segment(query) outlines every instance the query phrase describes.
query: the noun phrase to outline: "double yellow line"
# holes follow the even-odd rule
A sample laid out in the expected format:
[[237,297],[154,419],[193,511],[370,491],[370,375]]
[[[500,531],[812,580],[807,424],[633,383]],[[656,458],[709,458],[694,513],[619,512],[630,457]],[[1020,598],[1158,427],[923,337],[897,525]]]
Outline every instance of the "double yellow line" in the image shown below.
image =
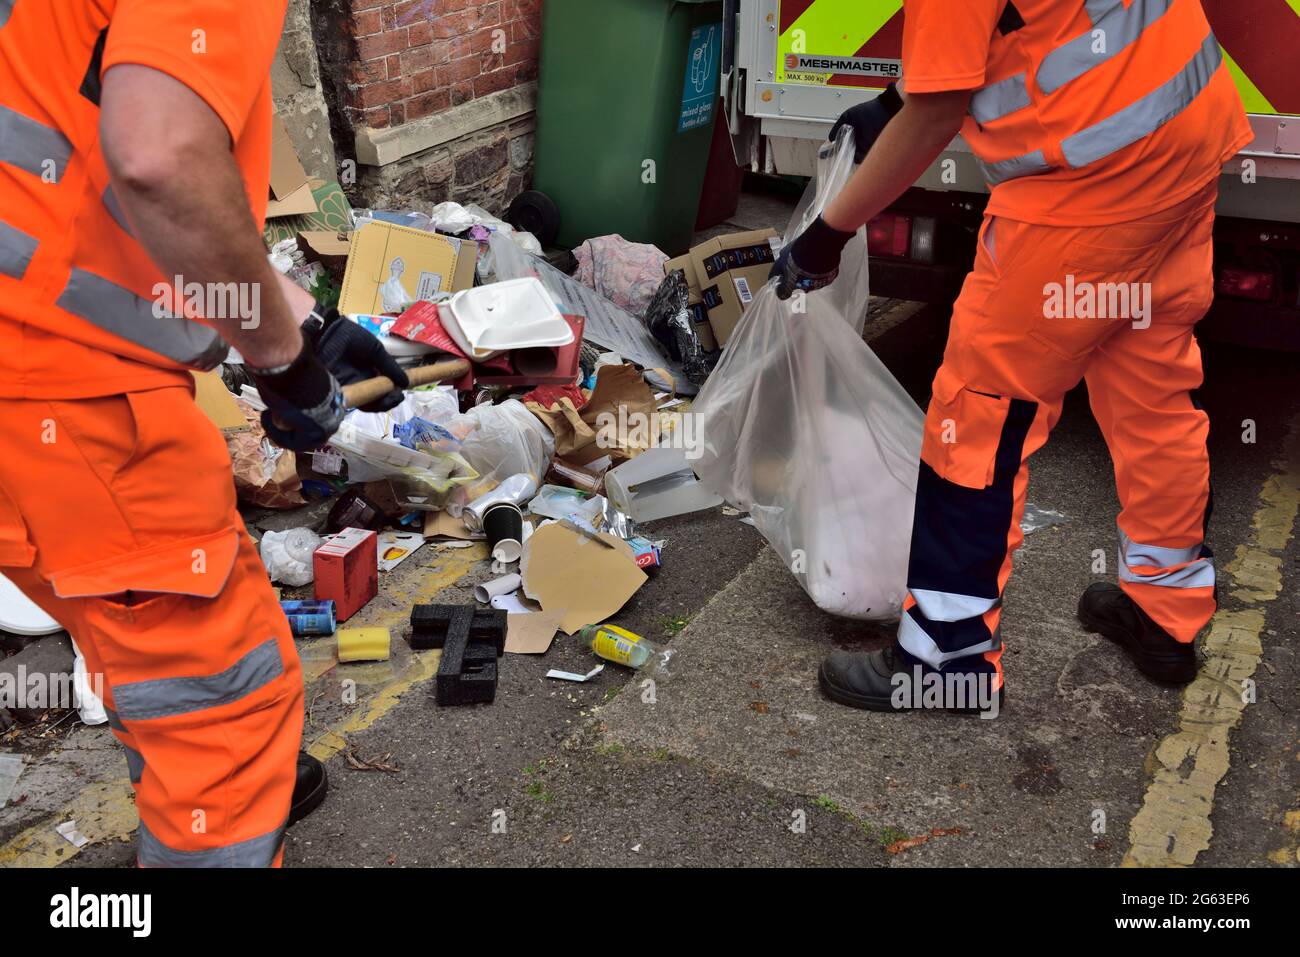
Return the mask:
[[[1123,861],[1124,866],[1190,866],[1209,847],[1213,831],[1211,819],[1216,789],[1230,767],[1229,735],[1255,697],[1252,693],[1254,674],[1262,658],[1261,636],[1265,627],[1267,607],[1282,592],[1284,551],[1293,535],[1300,506],[1300,420],[1292,423],[1278,471],[1265,482],[1249,537],[1219,574],[1220,594],[1236,599],[1238,610],[1218,612],[1202,645],[1205,661],[1195,681],[1184,690],[1177,729],[1160,741],[1147,763],[1153,774],[1141,807],[1130,824],[1130,847]],[[1293,834],[1300,833],[1299,812],[1292,819]]]

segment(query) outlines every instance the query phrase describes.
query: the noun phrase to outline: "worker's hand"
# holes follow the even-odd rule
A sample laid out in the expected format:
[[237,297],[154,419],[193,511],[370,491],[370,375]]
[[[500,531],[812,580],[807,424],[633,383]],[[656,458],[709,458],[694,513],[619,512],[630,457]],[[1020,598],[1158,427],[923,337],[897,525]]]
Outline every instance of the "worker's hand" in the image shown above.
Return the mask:
[[854,130],[855,162],[860,164],[887,124],[902,108],[903,102],[894,83],[890,83],[881,94],[873,99],[851,107],[841,115],[831,129],[827,139],[834,141],[843,126],[848,125]]
[[267,436],[280,447],[297,451],[310,451],[326,443],[337,429],[347,411],[340,384],[318,357],[311,336],[304,335],[302,348],[296,358],[287,366],[275,369],[248,368],[267,407],[262,414],[262,423]]
[[368,412],[382,412],[399,405],[403,400],[403,390],[409,386],[409,379],[393,357],[387,351],[377,337],[359,325],[339,315],[336,309],[318,310],[316,314],[322,317],[319,326],[310,321],[304,325],[304,330],[316,336],[316,353],[341,384],[346,385],[378,376],[385,376],[394,381],[396,388],[377,400],[361,408]]
[[782,249],[769,275],[769,279],[777,278],[777,297],[785,301],[797,290],[811,292],[829,285],[837,276],[844,247],[853,236],[854,232],[842,232],[831,227],[819,216],[807,229]]

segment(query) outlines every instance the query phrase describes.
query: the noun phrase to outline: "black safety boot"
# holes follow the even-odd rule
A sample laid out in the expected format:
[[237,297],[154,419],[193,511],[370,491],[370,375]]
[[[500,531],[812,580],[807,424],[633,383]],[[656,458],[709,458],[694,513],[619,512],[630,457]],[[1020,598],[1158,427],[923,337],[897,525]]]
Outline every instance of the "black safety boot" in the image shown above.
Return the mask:
[[1155,622],[1117,585],[1107,582],[1099,582],[1088,585],[1080,599],[1077,614],[1080,621],[1088,631],[1100,634],[1124,648],[1144,675],[1156,682],[1179,685],[1191,682],[1195,677],[1198,665],[1193,642],[1178,642]]
[[819,671],[819,682],[824,694],[836,702],[861,709],[885,712],[899,712],[917,710],[935,710],[964,715],[987,713],[995,717],[1000,709],[1003,696],[1002,687],[997,690],[997,703],[986,708],[980,708],[980,699],[965,693],[936,698],[937,691],[926,695],[928,682],[946,682],[948,687],[955,688],[954,683],[974,678],[977,683],[995,680],[992,674],[946,674],[928,669],[909,661],[895,644],[883,649],[867,653],[835,652],[826,658]]
[[288,825],[291,826],[311,813],[324,801],[328,788],[328,778],[323,764],[315,758],[304,752],[299,752],[297,760],[297,777],[293,793]]

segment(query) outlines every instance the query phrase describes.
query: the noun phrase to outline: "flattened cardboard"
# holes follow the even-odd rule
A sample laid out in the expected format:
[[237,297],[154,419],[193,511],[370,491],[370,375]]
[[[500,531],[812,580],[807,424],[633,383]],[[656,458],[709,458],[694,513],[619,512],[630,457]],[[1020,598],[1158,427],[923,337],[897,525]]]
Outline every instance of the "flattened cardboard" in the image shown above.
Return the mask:
[[544,611],[528,612],[530,613],[510,613],[507,617],[507,635],[505,649],[506,653],[527,654],[544,654],[549,648],[561,623],[560,613]]
[[195,403],[222,431],[244,430],[250,428],[247,418],[234,397],[227,389],[219,374],[210,371],[192,373],[195,380]]
[[473,533],[466,527],[461,519],[451,515],[445,511],[427,512],[424,519],[423,533],[426,538],[446,537],[465,541],[484,540],[485,536],[481,533]]
[[725,346],[749,303],[766,282],[774,259],[771,242],[777,235],[774,229],[768,228],[717,237],[692,248],[689,254],[693,263],[703,305],[708,317],[708,321],[718,345]]
[[308,214],[267,218],[262,238],[269,249],[280,241],[294,237],[300,233],[310,231],[347,231],[351,229],[351,207],[338,182],[313,179],[309,182],[315,207]]
[[608,533],[597,533],[597,542],[558,522],[540,527],[527,541],[521,565],[524,594],[540,603],[545,611],[560,614],[560,629],[571,635],[586,625],[603,622],[618,612],[647,579],[626,542]]
[[316,203],[308,177],[297,156],[291,140],[279,119],[277,115],[273,118],[272,143],[272,158],[270,174],[270,189],[271,195],[266,214],[267,218],[296,215],[307,215],[317,212]]
[[431,298],[437,292],[459,291],[473,285],[478,246],[473,240],[462,240],[374,220],[353,233],[338,309],[345,314],[380,314],[384,312],[381,286],[395,274],[412,302]]

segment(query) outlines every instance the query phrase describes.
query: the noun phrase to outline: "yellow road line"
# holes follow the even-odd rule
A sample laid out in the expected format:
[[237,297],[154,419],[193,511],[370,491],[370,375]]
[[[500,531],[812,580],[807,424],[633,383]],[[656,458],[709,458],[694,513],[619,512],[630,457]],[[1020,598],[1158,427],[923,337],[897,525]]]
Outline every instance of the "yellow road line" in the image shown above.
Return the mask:
[[73,819],[77,828],[93,844],[113,839],[125,840],[130,838],[138,823],[131,785],[124,775],[117,780],[89,785],[53,815],[19,833],[0,848],[0,867],[53,867],[77,855],[80,850],[55,831],[55,825]]
[[1265,626],[1266,603],[1275,600],[1283,586],[1283,553],[1294,532],[1300,505],[1300,418],[1293,421],[1278,472],[1264,484],[1249,541],[1238,547],[1233,559],[1220,573],[1220,592],[1229,594],[1246,607],[1217,613],[1202,647],[1206,660],[1194,682],[1185,689],[1176,730],[1159,742],[1149,763],[1153,774],[1142,805],[1130,824],[1130,845],[1123,866],[1190,866],[1210,844],[1213,830],[1210,818],[1217,786],[1228,771],[1230,763],[1229,737],[1248,704],[1247,685],[1262,659],[1261,634]]
[[[404,694],[436,673],[441,652],[414,653],[400,675],[363,702],[353,713],[314,739],[306,750],[316,758],[326,761],[347,747],[348,735],[367,729],[394,708]],[[455,584],[479,561],[488,559],[486,544],[476,544],[468,549],[444,550],[443,565],[417,580],[415,589],[407,590],[395,585],[386,588],[384,597],[397,607],[369,620],[364,614],[359,624],[384,626],[396,632],[406,620],[412,605],[431,602],[445,588]]]
[[[76,856],[81,851],[56,832],[54,825],[71,819],[76,821],[78,830],[90,840],[86,847],[111,839],[128,840],[138,823],[133,791],[125,775],[119,779],[94,784],[82,789],[71,801],[0,846],[0,867],[53,867]],[[441,551],[438,566],[414,578],[412,587],[387,581],[380,597],[387,603],[363,610],[354,624],[379,625],[398,633],[413,604],[431,602],[442,590],[457,583],[479,561],[487,558],[486,546],[478,542],[470,548]],[[404,693],[436,674],[441,652],[415,653],[400,674],[373,694],[359,701],[355,711],[313,740],[307,750],[323,762],[347,747],[347,736],[368,728],[394,708]],[[304,677],[308,685],[319,679],[326,669],[317,662],[304,662]]]
[[1286,812],[1284,816],[1283,825],[1287,835],[1286,844],[1270,853],[1267,858],[1273,863],[1280,864],[1295,864],[1300,863],[1300,809],[1294,809]]

